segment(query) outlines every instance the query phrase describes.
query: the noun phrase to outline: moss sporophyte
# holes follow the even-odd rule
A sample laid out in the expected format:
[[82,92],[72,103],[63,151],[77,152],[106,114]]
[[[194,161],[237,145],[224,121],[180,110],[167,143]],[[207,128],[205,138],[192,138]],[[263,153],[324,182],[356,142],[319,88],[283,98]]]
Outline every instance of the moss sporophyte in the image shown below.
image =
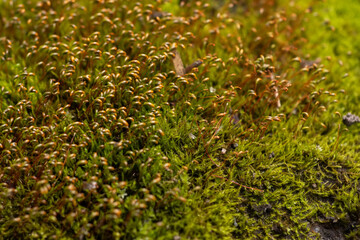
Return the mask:
[[356,53],[358,24],[355,20],[360,4],[347,0],[341,6],[335,1],[252,1],[214,0],[198,1],[152,0],[132,1],[97,0],[59,1],[7,0],[0,3],[0,239],[348,239],[360,239],[359,200],[359,133],[358,82],[359,59]]

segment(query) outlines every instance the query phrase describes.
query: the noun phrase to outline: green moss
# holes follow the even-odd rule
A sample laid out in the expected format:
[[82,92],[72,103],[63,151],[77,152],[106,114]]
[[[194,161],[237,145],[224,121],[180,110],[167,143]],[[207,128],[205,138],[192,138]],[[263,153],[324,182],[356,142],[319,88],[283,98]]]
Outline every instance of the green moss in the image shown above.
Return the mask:
[[[359,237],[359,195],[358,190],[360,167],[357,160],[359,141],[357,126],[345,127],[340,118],[348,112],[359,114],[357,76],[359,68],[356,43],[358,24],[355,19],[360,5],[351,1],[340,6],[335,2],[242,1],[185,1],[183,6],[176,1],[0,1],[0,231],[6,239],[214,239],[307,239],[331,236],[338,239]],[[201,59],[202,64],[182,76],[177,76],[171,60],[176,48],[185,66]]]

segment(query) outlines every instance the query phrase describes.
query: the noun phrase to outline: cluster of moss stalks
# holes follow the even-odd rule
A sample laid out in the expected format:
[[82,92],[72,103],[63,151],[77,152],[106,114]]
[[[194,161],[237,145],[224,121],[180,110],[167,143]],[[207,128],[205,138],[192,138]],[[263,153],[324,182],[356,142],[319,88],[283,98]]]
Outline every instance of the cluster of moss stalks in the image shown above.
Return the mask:
[[[344,92],[326,66],[332,63],[330,58],[319,60],[303,51],[309,44],[306,26],[311,27],[312,3],[307,1],[307,6],[287,1],[245,1],[94,0],[14,1],[0,1],[0,239],[327,239],[355,238],[360,236],[359,164],[356,158],[356,149],[348,150],[358,144],[358,138],[352,138],[344,145],[350,131],[342,123]],[[186,65],[197,63],[180,74],[174,58]]]

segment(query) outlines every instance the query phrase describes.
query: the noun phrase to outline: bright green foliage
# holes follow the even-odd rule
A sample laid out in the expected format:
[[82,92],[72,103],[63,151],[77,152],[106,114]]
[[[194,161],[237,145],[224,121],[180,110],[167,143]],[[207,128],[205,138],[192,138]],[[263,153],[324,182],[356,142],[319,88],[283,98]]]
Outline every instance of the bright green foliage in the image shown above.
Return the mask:
[[[359,66],[356,43],[343,39],[357,28],[340,19],[343,13],[355,16],[360,4],[337,6],[335,1],[328,4],[308,1],[300,3],[284,1],[185,1],[181,4],[173,0],[111,1],[38,1],[0,1],[0,232],[5,239],[303,239],[331,237],[336,239],[360,237],[359,166],[357,159],[359,140],[355,125],[345,129],[340,117],[350,111],[358,114],[356,76]],[[182,76],[177,75],[172,61],[175,51],[179,52],[185,67],[200,59],[203,63]],[[325,17],[334,18],[334,22],[321,23]],[[348,78],[340,79],[346,72],[350,73]]]

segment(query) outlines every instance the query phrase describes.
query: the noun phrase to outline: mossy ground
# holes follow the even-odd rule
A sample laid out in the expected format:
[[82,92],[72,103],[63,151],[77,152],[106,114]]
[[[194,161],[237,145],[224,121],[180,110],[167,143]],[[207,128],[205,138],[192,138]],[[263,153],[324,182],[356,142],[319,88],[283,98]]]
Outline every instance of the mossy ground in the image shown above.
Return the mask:
[[[349,112],[360,115],[358,82],[359,60],[357,34],[360,28],[356,18],[360,4],[349,0],[340,5],[335,1],[190,1],[143,1],[0,1],[0,184],[0,238],[9,239],[315,239],[360,239],[359,190],[360,166],[357,159],[359,148],[359,131],[356,125],[348,127],[342,123],[342,116]],[[182,76],[177,76],[172,62],[175,49],[186,66],[199,59],[204,63]]]

